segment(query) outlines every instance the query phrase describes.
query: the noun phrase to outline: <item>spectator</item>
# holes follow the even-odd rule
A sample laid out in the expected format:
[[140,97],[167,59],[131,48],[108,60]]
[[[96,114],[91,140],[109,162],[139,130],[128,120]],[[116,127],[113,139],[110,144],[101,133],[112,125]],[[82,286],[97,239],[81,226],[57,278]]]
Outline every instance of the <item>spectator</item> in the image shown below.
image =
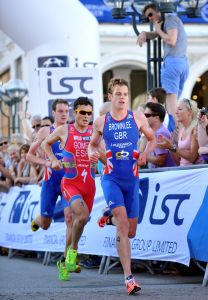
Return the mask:
[[[33,141],[36,134],[39,130],[41,126],[41,116],[39,115],[35,115],[31,117],[32,116],[28,113],[26,113],[22,111],[20,112],[19,113],[19,117],[22,123],[23,133],[27,140],[29,144]],[[29,124],[28,120],[30,119],[31,124]]]
[[53,117],[49,116],[44,116],[46,117],[42,118],[41,123],[41,127],[40,125],[41,129],[43,127],[50,127],[54,122],[54,121]]
[[[159,103],[147,102],[144,114],[146,117],[150,126],[154,132],[156,140],[159,135],[162,135],[167,138],[170,139],[171,135],[169,131],[163,124],[166,112],[164,107],[160,104]],[[174,165],[169,158],[169,151],[166,149],[162,149],[158,147],[157,147],[147,156],[148,168],[150,168],[165,167]]]
[[7,193],[12,185],[12,178],[10,173],[8,169],[6,169],[4,159],[3,153],[0,150],[0,192],[2,192]]
[[18,145],[14,144],[13,144],[8,147],[8,152],[10,160],[9,170],[10,170],[11,175],[14,181],[15,177],[16,179],[17,173],[18,164],[20,160],[19,149]]
[[165,14],[161,13],[158,7],[154,3],[150,3],[145,6],[143,10],[144,15],[148,18],[150,22],[154,24],[154,31],[150,32],[143,31],[139,34],[137,42],[141,48],[147,40],[152,40],[159,36],[163,40],[164,52],[163,61],[163,65],[161,71],[161,81],[162,87],[167,91],[167,97],[166,101],[167,105],[167,111],[175,117],[176,108],[177,104],[177,100],[180,96],[182,92],[185,82],[188,76],[188,72],[189,68],[187,59],[186,55],[187,45],[187,39],[183,24],[181,20],[174,14]]
[[208,119],[207,115],[208,111],[206,108],[203,108],[200,113],[198,119],[197,130],[197,134],[199,146],[198,152],[202,157],[205,163],[208,163]]
[[11,135],[11,139],[10,143],[13,144],[15,144],[19,147],[26,143],[24,136],[20,133],[14,133]]
[[[165,90],[163,88],[159,87],[160,88],[154,88],[149,91],[148,94],[147,102],[150,102],[159,103],[165,107],[167,94]],[[163,124],[170,132],[174,132],[176,128],[175,122],[173,116],[167,112],[166,111],[164,122],[163,120]]]
[[4,137],[1,137],[0,140],[0,150],[3,154],[4,161],[6,169],[7,168],[9,168],[10,162],[9,156],[8,153],[9,142],[8,138]]
[[30,146],[29,144],[25,144],[21,146],[19,150],[20,156],[21,158],[17,168],[17,175],[14,181],[15,185],[19,185],[20,186],[26,184],[33,184],[37,183],[37,172],[34,166],[30,163],[26,161],[26,156],[29,150]]
[[[44,166],[40,164],[36,164],[35,167],[36,165],[36,170],[38,174],[38,176],[37,181],[39,185],[42,185],[42,182],[45,168]],[[41,123],[41,128],[46,127],[51,127],[54,122],[54,121],[53,117],[49,116],[44,116],[46,117],[42,118]],[[44,158],[45,156],[44,151],[40,148],[39,148],[36,153],[37,157],[39,157]]]
[[178,102],[176,113],[176,118],[180,125],[179,129],[178,140],[178,145],[173,143],[172,139],[168,139],[162,135],[158,137],[159,142],[158,146],[164,149],[170,149],[172,156],[176,163],[178,165],[182,166],[200,163],[198,152],[199,145],[198,144],[196,131],[197,119],[198,110],[197,108],[197,104],[195,101],[187,99],[183,99]]

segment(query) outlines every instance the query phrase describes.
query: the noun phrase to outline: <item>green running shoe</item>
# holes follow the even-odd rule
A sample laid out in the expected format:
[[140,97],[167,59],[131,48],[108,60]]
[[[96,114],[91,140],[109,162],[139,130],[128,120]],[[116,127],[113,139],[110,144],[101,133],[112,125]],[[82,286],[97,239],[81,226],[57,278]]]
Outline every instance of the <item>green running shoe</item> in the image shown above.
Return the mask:
[[68,246],[66,258],[65,261],[65,263],[66,267],[69,272],[74,272],[76,269],[76,265],[77,251],[72,249],[69,247]]
[[57,266],[59,274],[59,280],[62,281],[68,281],[70,278],[69,272],[68,271],[65,265],[65,264],[60,261],[57,261]]
[[39,225],[36,224],[34,219],[31,223],[31,229],[34,233],[35,232],[39,229]]
[[72,272],[76,273],[80,273],[81,271],[81,266],[77,264],[76,267],[76,269]]

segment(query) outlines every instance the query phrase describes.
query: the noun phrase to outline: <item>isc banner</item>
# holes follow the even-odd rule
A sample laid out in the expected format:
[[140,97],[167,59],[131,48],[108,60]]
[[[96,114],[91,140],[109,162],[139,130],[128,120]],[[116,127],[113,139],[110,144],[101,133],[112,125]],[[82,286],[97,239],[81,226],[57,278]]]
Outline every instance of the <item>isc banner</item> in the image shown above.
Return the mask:
[[[208,246],[208,230],[206,224],[207,216],[204,212],[208,212],[208,196],[206,179],[208,175],[208,169],[202,168],[200,169],[176,170],[152,173],[142,173],[140,177],[140,188],[138,192],[140,195],[140,201],[139,220],[137,234],[131,241],[131,256],[136,259],[161,260],[178,262],[188,265],[191,257],[201,260],[208,261],[208,254],[205,250]],[[64,251],[65,243],[65,225],[63,221],[63,213],[58,200],[56,210],[55,219],[50,228],[46,231],[41,229],[34,233],[31,231],[30,226],[31,221],[39,212],[40,187],[30,185],[22,188],[16,187],[12,188],[8,194],[1,195],[0,204],[0,245],[15,249],[19,249],[43,251],[60,252]],[[106,204],[103,198],[102,189],[100,183],[100,177],[96,177],[96,184],[97,190],[93,209],[90,220],[86,226],[79,244],[79,253],[92,254],[111,256],[117,256],[115,233],[116,235],[115,226],[107,226],[104,228],[99,228],[97,224],[97,220]]]

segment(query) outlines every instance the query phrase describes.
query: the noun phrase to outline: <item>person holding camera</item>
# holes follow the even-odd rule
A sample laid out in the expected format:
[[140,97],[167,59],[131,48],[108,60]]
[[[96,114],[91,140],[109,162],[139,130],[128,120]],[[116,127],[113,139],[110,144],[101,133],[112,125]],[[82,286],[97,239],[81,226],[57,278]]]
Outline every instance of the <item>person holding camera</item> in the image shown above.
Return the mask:
[[198,118],[197,133],[198,140],[199,146],[198,152],[200,156],[202,156],[204,163],[208,163],[208,116],[207,118],[208,112],[208,108],[207,110],[204,106],[201,110]]
[[168,113],[173,115],[175,118],[175,114],[177,105],[177,100],[180,96],[182,92],[185,82],[188,76],[189,68],[188,61],[186,56],[187,44],[187,38],[182,21],[174,14],[162,14],[156,4],[150,3],[144,7],[143,12],[145,16],[150,22],[154,24],[154,31],[149,32],[143,31],[139,34],[137,42],[141,48],[147,40],[151,40],[160,37],[163,42],[163,65],[161,71],[161,81],[162,87],[166,90],[167,94],[166,105]]

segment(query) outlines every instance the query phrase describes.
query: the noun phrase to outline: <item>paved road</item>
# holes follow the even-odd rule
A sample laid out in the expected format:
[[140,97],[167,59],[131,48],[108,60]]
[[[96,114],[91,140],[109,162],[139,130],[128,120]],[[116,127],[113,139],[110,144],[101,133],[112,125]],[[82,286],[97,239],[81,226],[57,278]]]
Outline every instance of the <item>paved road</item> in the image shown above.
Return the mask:
[[[0,299],[3,300],[76,300],[122,300],[132,297],[127,295],[123,284],[123,276],[120,268],[111,270],[109,275],[98,275],[97,269],[91,270],[84,269],[80,274],[72,274],[69,282],[60,282],[57,278],[57,271],[55,265],[43,266],[39,260],[29,258],[15,257],[11,258],[0,256]],[[142,287],[142,292],[137,297],[143,300],[178,300],[208,300],[208,287],[201,287],[202,276],[195,277],[193,276],[188,277],[175,275],[150,275],[147,271],[140,274],[135,274]]]

